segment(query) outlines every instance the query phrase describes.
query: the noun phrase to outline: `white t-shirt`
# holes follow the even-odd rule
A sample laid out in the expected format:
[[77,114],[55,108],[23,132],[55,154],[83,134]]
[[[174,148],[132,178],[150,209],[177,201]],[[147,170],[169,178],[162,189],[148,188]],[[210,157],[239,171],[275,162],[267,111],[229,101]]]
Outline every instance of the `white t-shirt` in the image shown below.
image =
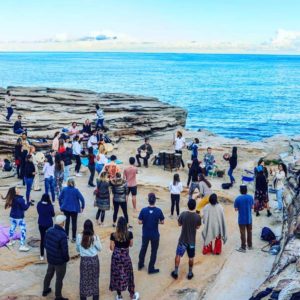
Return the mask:
[[73,142],[72,151],[73,149],[73,155],[80,155],[82,150],[82,148],[78,141],[74,141],[76,142]]
[[97,149],[98,147],[98,141],[96,136],[92,135],[89,139],[87,145],[88,148],[93,147],[93,149]]
[[45,178],[55,177],[54,176],[54,167],[55,167],[53,163],[52,167],[47,161],[44,165],[43,169],[44,177]]
[[178,136],[176,139],[175,137],[175,150],[182,150],[184,148],[185,142],[185,138],[183,137],[179,138]]
[[108,162],[108,160],[104,154],[101,154],[97,155],[97,160],[96,162],[97,164],[101,164],[106,165]]
[[5,106],[6,108],[11,107],[12,107],[12,102],[13,102],[11,98],[11,96],[7,95],[5,95],[4,99],[5,97]]
[[173,183],[172,181],[169,185],[169,190],[171,194],[177,194],[177,195],[181,193],[183,190],[183,186],[181,182],[177,183],[177,185],[173,185]]

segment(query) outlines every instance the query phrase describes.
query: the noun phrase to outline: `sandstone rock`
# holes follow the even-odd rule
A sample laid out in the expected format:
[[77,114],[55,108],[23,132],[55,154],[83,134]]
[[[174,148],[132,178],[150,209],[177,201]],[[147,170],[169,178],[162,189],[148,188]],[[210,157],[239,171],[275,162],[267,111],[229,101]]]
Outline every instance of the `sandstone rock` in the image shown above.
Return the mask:
[[[116,142],[121,137],[135,136],[156,135],[166,130],[173,130],[179,126],[185,126],[187,112],[183,109],[160,102],[157,98],[115,93],[97,93],[88,90],[72,89],[61,89],[42,87],[30,87],[10,86],[8,88],[16,99],[17,103],[12,120],[15,121],[18,114],[23,116],[23,126],[27,128],[29,137],[33,141],[35,139],[45,138],[51,140],[55,132],[65,128],[69,128],[72,121],[76,121],[81,126],[85,119],[89,119],[94,122],[95,118],[95,104],[99,104],[105,113],[105,124],[109,129],[109,134]],[[0,153],[8,152],[12,150],[15,144],[17,137],[12,130],[13,123],[10,123],[5,120],[6,111],[4,109],[0,121]],[[0,88],[0,106],[3,106],[6,89]],[[38,150],[48,148],[50,144],[44,144],[36,143],[35,145]]]

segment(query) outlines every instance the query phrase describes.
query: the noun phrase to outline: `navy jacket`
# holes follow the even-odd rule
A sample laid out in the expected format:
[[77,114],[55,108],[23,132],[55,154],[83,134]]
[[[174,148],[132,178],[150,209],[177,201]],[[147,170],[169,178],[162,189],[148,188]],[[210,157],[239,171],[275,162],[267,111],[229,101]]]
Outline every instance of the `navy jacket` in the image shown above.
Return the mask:
[[21,121],[18,121],[18,120],[14,123],[13,128],[14,132],[15,132],[19,129],[23,129]]
[[37,205],[37,211],[39,216],[38,219],[38,223],[40,226],[47,227],[52,227],[53,225],[53,219],[52,219],[55,215],[54,208],[52,204],[50,203],[40,201]]
[[24,217],[24,213],[30,206],[30,202],[25,202],[24,198],[20,195],[16,195],[12,202],[12,205],[10,213],[10,217],[16,219],[23,219]]
[[65,152],[63,153],[62,154],[62,158],[64,162],[65,166],[71,165],[72,163],[72,149],[68,147],[67,147]]
[[69,261],[68,244],[67,236],[65,231],[62,227],[58,225],[53,225],[55,226],[47,230],[45,238],[45,247],[47,254],[47,259],[49,264],[54,265],[61,265]]
[[84,209],[85,205],[85,201],[82,195],[78,189],[77,188],[66,186],[68,187],[63,188],[59,196],[59,202],[61,211],[74,212],[75,212],[79,213],[81,209]]
[[26,161],[25,167],[25,171],[24,176],[27,178],[34,178],[35,176],[35,174],[33,174],[36,170],[35,171],[35,167],[33,163],[33,162],[28,161],[27,163]]

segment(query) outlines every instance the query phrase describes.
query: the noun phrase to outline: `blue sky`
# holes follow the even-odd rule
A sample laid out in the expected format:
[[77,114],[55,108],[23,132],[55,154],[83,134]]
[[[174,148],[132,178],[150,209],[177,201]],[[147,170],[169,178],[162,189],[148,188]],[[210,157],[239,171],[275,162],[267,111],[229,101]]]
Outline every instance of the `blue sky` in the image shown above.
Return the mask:
[[186,52],[259,53],[300,53],[300,0],[294,0],[165,0],[27,0],[8,0],[1,1],[0,8],[1,13],[0,24],[0,50],[20,50],[107,51],[163,51]]

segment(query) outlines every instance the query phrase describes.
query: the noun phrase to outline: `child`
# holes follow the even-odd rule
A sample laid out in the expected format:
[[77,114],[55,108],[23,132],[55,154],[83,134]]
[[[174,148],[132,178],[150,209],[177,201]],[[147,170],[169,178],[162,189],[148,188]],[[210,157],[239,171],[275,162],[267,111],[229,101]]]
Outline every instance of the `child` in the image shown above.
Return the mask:
[[26,224],[24,218],[24,212],[30,207],[31,203],[28,197],[26,203],[24,199],[20,194],[20,189],[16,187],[13,187],[8,190],[8,192],[5,198],[2,197],[3,200],[6,200],[5,205],[5,209],[11,208],[10,215],[10,219],[11,225],[9,233],[10,242],[9,240],[8,246],[12,246],[16,242],[12,240],[17,226],[19,226],[21,231],[20,246],[19,251],[26,252],[31,249],[25,245],[26,237]]
[[174,174],[173,182],[171,182],[169,186],[169,190],[171,194],[171,213],[170,217],[173,218],[174,208],[176,204],[176,209],[177,217],[179,216],[180,210],[179,206],[180,198],[180,194],[183,190],[183,186],[180,180],[179,174]]

